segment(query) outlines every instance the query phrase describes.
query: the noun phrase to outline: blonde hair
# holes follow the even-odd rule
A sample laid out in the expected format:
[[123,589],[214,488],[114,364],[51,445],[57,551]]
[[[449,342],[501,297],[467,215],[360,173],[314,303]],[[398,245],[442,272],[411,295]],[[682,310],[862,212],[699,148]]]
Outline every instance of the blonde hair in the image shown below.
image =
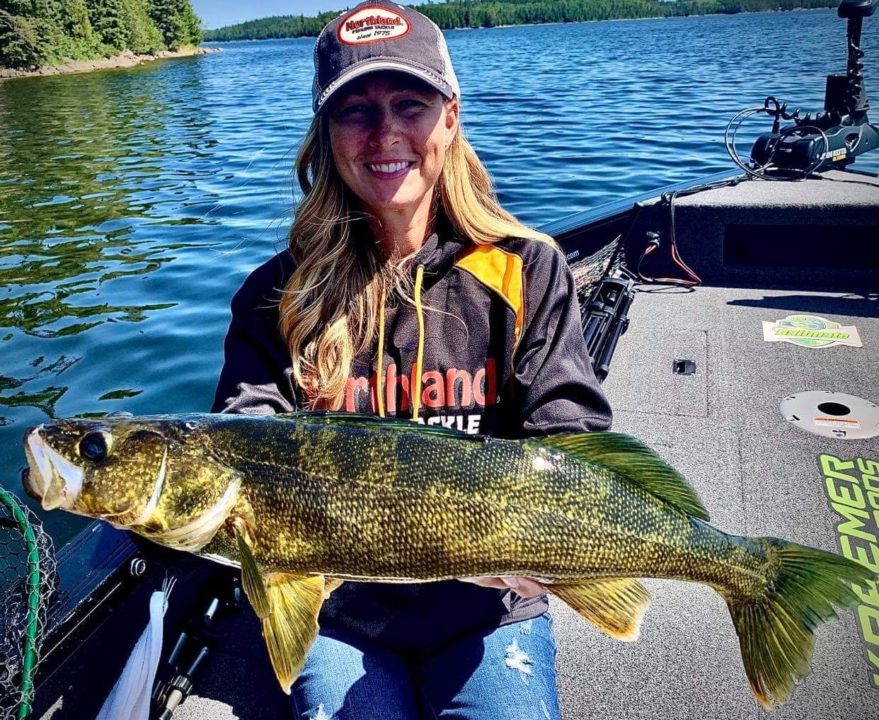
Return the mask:
[[[342,406],[353,360],[368,350],[375,336],[380,309],[394,296],[404,301],[411,282],[405,260],[385,258],[370,232],[363,214],[355,211],[356,201],[335,168],[331,151],[328,124],[324,115],[315,116],[295,162],[296,175],[303,194],[289,235],[289,246],[296,268],[283,290],[280,306],[280,330],[290,353],[294,380],[303,393],[307,408],[337,409]],[[447,150],[444,166],[437,184],[437,210],[458,235],[482,246],[510,236],[554,243],[551,237],[525,226],[500,206],[493,190],[490,176],[458,128]]]

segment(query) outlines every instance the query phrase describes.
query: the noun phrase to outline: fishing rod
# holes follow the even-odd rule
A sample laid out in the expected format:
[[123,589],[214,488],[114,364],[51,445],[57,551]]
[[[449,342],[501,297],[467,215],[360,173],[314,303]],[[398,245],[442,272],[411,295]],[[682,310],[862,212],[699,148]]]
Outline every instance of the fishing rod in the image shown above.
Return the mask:
[[153,688],[150,718],[154,720],[170,720],[178,707],[193,691],[197,673],[218,643],[217,625],[227,617],[240,613],[242,606],[242,592],[240,578],[224,566],[214,570],[204,584],[197,599],[183,620],[182,627],[169,655],[159,669],[158,676]]
[[[807,176],[814,172],[831,168],[842,168],[854,162],[855,157],[879,146],[879,129],[868,120],[869,103],[863,76],[863,51],[860,46],[863,19],[873,15],[879,5],[879,0],[842,0],[838,8],[838,16],[847,20],[847,69],[845,74],[827,75],[823,112],[801,114],[800,109],[788,110],[788,106],[772,96],[766,98],[763,107],[743,111],[731,120],[727,130],[727,149],[736,164],[751,176]],[[735,156],[734,145],[735,132],[746,117],[759,113],[766,114],[773,118],[772,131],[759,136],[751,149],[752,167],[748,167]],[[732,127],[732,152],[730,145],[729,132]],[[783,127],[782,121],[792,121]]]

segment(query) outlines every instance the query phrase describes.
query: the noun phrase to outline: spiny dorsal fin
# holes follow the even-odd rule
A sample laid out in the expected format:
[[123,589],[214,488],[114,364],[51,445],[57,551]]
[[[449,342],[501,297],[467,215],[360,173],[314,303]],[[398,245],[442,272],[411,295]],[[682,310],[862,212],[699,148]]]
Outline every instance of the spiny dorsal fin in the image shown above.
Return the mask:
[[631,482],[639,485],[673,507],[697,519],[708,521],[709,515],[694,490],[680,474],[651,449],[639,441],[625,434],[609,432],[561,434],[529,439],[525,443],[562,450],[588,463],[602,466]]
[[638,580],[626,578],[612,579],[585,579],[581,581],[566,581],[547,584],[546,588],[604,633],[618,640],[629,642],[637,640],[640,634],[640,623],[651,599],[649,593]]

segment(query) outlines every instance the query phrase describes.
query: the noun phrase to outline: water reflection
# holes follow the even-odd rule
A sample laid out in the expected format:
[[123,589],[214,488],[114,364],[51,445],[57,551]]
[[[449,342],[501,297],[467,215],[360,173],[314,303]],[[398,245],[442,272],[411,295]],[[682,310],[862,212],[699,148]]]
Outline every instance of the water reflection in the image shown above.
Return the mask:
[[[203,201],[203,192],[197,188],[198,163],[214,143],[208,125],[196,116],[180,114],[181,93],[193,104],[202,101],[197,73],[190,73],[182,83],[162,79],[162,73],[137,71],[16,81],[0,86],[0,288],[0,342],[5,360],[0,368],[0,405],[9,407],[34,406],[50,416],[68,389],[63,378],[75,363],[100,353],[101,342],[90,342],[77,357],[63,352],[48,362],[42,352],[33,359],[24,357],[40,346],[29,342],[24,353],[23,336],[53,340],[88,334],[95,329],[111,323],[140,323],[157,312],[177,307],[176,301],[157,302],[134,283],[160,270],[198,242],[192,234],[176,233],[170,242],[168,230],[200,224],[202,219],[179,209],[194,191]],[[125,386],[99,395],[98,401],[132,398],[142,391]]]
[[51,386],[38,390],[28,391],[22,388],[33,381],[55,375],[59,375],[81,359],[80,357],[68,357],[63,355],[47,363],[45,357],[39,356],[30,363],[34,371],[27,376],[20,378],[11,377],[0,375],[0,405],[11,407],[30,405],[42,409],[47,415],[51,415],[55,404],[60,397],[66,392],[67,388]]

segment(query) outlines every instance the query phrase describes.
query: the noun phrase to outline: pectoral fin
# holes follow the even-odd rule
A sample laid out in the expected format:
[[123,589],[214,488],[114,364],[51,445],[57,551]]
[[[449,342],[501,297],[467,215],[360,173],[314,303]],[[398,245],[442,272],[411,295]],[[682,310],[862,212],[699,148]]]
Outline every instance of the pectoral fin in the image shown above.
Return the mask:
[[318,614],[324,599],[328,593],[323,576],[305,576],[280,573],[261,574],[254,557],[243,524],[237,524],[235,528],[240,556],[243,589],[261,622],[262,631],[273,668],[284,692],[289,694],[293,683],[303,667],[307,653],[318,632]]
[[268,617],[271,611],[264,581],[251,550],[246,531],[243,521],[235,521],[235,532],[240,557],[242,585],[246,595],[260,620]]
[[572,582],[558,582],[547,585],[547,589],[554,594],[600,630],[613,638],[628,642],[636,641],[640,634],[640,623],[651,599],[649,593],[639,581],[627,578],[617,579],[612,578],[596,580],[592,579]]

